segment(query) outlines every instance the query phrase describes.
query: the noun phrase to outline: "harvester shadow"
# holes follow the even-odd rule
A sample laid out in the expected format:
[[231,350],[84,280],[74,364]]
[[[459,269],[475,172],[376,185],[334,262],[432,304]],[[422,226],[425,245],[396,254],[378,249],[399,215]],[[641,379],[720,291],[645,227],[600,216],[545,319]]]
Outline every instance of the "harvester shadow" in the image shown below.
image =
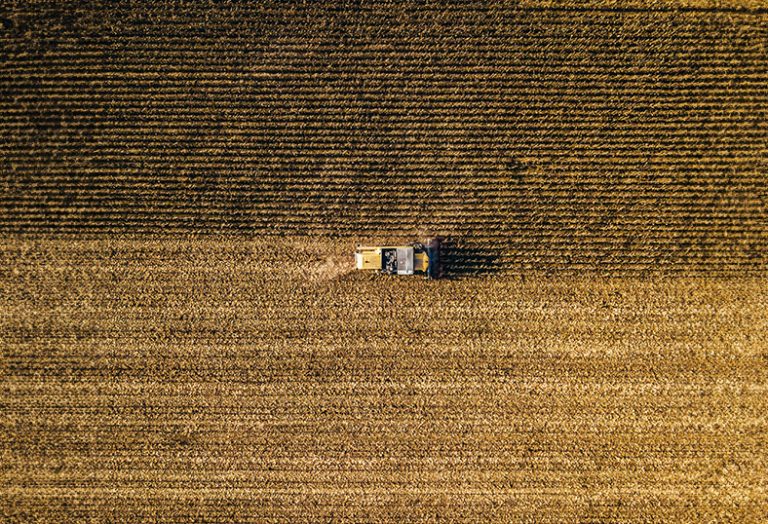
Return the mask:
[[481,246],[456,238],[446,238],[442,241],[440,254],[443,277],[448,279],[496,274],[501,271],[500,252],[487,246]]

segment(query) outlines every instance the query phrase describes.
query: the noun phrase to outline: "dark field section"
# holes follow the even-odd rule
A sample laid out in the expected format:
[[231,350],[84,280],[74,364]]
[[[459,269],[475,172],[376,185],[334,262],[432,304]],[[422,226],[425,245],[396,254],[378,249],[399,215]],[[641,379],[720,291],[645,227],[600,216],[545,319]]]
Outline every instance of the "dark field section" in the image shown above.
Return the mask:
[[173,233],[284,234],[386,237],[445,234],[510,269],[599,269],[618,272],[654,269],[707,273],[767,271],[768,12],[748,3],[597,3],[553,9],[530,3],[493,7],[476,2],[441,5],[407,2],[263,2],[251,3],[201,2],[196,6],[170,3],[12,2],[0,6],[0,231],[27,234]]

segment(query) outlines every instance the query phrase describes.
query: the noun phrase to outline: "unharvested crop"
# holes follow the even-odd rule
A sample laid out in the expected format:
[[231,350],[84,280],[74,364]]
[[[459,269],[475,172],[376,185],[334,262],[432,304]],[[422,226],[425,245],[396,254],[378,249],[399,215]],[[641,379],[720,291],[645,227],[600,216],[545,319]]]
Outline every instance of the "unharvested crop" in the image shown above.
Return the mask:
[[379,2],[357,8],[324,1],[299,4],[264,2],[179,7],[173,2],[122,4],[103,9],[90,1],[71,5],[13,0],[3,9],[0,144],[0,228],[17,233],[100,234],[110,233],[287,234],[360,237],[443,235],[456,238],[476,251],[479,259],[520,271],[600,271],[613,273],[766,274],[768,245],[766,171],[768,68],[764,44],[768,15],[754,2],[626,2],[469,4],[418,6],[409,2]]

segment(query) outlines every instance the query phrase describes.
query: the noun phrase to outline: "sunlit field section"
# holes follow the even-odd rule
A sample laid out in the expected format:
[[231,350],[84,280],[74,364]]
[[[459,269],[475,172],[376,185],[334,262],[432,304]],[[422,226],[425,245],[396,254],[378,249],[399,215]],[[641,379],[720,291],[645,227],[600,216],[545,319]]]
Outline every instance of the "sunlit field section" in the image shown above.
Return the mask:
[[759,521],[766,505],[768,285],[764,279],[532,277],[500,275],[442,280],[379,276],[354,271],[350,246],[342,242],[290,238],[259,240],[11,240],[0,249],[0,331],[3,335],[3,391],[1,496],[4,520],[14,522],[99,520],[106,515],[122,521],[423,521],[598,520]]

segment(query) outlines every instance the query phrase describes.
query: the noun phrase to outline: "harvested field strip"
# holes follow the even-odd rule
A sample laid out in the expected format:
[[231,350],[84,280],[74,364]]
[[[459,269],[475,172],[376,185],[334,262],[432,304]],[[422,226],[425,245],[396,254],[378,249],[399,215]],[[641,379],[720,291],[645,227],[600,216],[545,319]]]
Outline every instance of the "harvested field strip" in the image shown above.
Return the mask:
[[580,520],[759,521],[768,501],[765,467],[768,396],[768,287],[764,278],[622,278],[507,276],[436,281],[377,277],[352,271],[349,240],[160,238],[72,240],[6,237],[0,245],[0,324],[3,341],[3,415],[0,422],[4,467],[0,473],[0,497],[4,519],[11,522],[117,520],[261,522],[340,520],[378,522],[451,520],[456,521],[540,519],[551,522]]

